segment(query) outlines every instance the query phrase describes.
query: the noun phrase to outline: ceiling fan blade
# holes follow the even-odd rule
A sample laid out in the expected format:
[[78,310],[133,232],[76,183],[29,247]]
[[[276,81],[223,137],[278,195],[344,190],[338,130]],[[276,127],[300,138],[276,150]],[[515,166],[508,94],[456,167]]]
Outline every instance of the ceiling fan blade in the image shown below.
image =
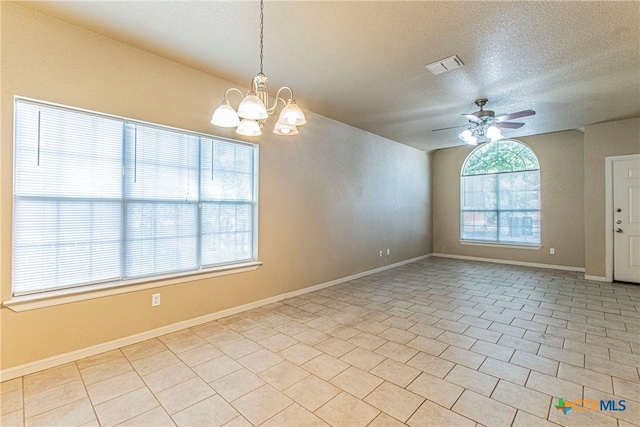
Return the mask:
[[525,123],[513,122],[499,122],[494,125],[498,127],[498,128],[502,128],[517,129],[525,125],[523,124]]
[[535,111],[531,110],[525,110],[523,111],[517,112],[500,116],[496,117],[495,118],[496,121],[500,121],[511,120],[513,119],[535,115]]
[[450,127],[442,128],[431,130],[434,131],[439,131],[452,129],[464,127],[468,126],[466,125],[458,125],[460,126],[456,126]]
[[463,114],[463,116],[473,123],[477,123],[478,124],[483,123],[483,121],[474,115],[472,114]]

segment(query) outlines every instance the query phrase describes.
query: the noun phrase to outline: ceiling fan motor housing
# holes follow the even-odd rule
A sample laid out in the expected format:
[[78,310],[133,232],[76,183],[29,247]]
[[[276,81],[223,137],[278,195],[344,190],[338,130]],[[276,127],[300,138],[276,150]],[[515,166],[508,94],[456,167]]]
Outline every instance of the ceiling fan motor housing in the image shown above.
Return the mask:
[[473,114],[474,115],[478,118],[484,121],[495,118],[494,117],[494,111],[486,110],[481,110]]
[[480,110],[472,114],[475,116],[479,119],[480,119],[486,122],[490,119],[491,119],[495,118],[494,111],[487,110],[483,110],[484,104],[485,106],[488,101],[488,99],[483,98],[475,100],[475,104],[480,108]]

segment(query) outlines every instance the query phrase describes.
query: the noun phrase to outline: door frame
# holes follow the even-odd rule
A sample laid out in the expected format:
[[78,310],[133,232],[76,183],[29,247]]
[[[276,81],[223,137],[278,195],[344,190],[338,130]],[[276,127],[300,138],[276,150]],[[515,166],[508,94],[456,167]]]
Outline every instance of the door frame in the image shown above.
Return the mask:
[[613,239],[614,241],[613,230],[614,226],[613,213],[614,206],[613,199],[614,188],[613,175],[613,170],[615,162],[630,160],[636,160],[640,161],[640,154],[633,154],[629,155],[611,156],[605,158],[605,255],[605,278],[607,282],[613,282],[614,276],[614,254]]

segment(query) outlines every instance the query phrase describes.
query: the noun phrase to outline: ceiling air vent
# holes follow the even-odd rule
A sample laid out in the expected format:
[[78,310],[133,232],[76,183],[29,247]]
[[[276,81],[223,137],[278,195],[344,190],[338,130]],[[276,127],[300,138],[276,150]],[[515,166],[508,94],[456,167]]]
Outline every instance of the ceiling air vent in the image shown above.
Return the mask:
[[463,62],[455,55],[450,57],[443,59],[428,65],[426,67],[432,74],[436,75],[464,66]]

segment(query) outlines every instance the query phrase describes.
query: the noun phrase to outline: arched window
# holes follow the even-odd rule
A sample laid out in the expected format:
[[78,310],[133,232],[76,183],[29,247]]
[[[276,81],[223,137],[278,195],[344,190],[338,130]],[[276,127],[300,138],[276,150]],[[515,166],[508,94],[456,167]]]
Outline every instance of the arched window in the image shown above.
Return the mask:
[[530,148],[516,140],[500,140],[480,145],[468,156],[463,166],[461,176],[461,240],[503,244],[528,245],[540,245],[540,177],[538,160]]

